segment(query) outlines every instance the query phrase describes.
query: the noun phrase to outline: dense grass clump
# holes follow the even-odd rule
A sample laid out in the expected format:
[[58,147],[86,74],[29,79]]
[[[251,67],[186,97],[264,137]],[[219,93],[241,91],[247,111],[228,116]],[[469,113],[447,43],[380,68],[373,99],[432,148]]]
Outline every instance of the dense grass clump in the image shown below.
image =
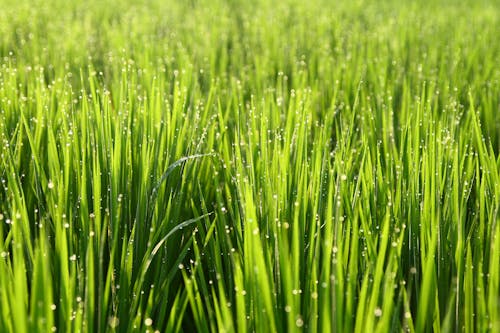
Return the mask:
[[500,4],[495,1],[228,1],[132,1],[0,0],[0,332],[127,332],[131,331],[268,332],[357,332],[500,331]]

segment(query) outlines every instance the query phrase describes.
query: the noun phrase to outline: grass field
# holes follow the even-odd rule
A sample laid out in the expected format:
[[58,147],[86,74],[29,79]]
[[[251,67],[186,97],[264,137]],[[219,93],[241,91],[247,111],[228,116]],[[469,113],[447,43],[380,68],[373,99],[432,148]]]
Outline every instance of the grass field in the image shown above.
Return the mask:
[[0,0],[0,332],[333,332],[500,332],[500,3],[496,1],[245,1],[241,0],[133,1]]

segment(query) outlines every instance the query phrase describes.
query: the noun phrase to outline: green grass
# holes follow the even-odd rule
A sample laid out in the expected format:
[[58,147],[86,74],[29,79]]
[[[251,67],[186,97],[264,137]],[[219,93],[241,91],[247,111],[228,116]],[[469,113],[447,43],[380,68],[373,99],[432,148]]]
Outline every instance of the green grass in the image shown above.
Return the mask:
[[500,332],[500,4],[496,1],[272,1],[122,1],[0,1],[0,332],[180,332],[431,332]]

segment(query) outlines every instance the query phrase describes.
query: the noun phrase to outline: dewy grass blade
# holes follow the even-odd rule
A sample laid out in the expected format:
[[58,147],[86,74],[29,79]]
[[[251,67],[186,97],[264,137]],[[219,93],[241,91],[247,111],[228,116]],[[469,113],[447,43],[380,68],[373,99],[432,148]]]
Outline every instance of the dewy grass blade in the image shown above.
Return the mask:
[[184,157],[181,158],[170,165],[167,169],[162,175],[160,179],[156,182],[155,186],[152,188],[151,193],[151,198],[153,202],[161,185],[166,181],[168,177],[176,168],[180,166],[185,162],[189,160],[196,159],[209,156],[213,156],[213,154],[195,154],[197,155],[192,155]]

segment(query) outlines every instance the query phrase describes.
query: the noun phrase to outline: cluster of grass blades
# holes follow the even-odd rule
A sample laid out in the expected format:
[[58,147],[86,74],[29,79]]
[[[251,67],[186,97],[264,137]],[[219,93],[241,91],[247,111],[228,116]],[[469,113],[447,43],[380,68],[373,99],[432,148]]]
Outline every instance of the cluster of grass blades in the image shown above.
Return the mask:
[[500,5],[493,1],[352,1],[194,1],[0,1],[0,332],[366,332],[500,332],[500,42]]

